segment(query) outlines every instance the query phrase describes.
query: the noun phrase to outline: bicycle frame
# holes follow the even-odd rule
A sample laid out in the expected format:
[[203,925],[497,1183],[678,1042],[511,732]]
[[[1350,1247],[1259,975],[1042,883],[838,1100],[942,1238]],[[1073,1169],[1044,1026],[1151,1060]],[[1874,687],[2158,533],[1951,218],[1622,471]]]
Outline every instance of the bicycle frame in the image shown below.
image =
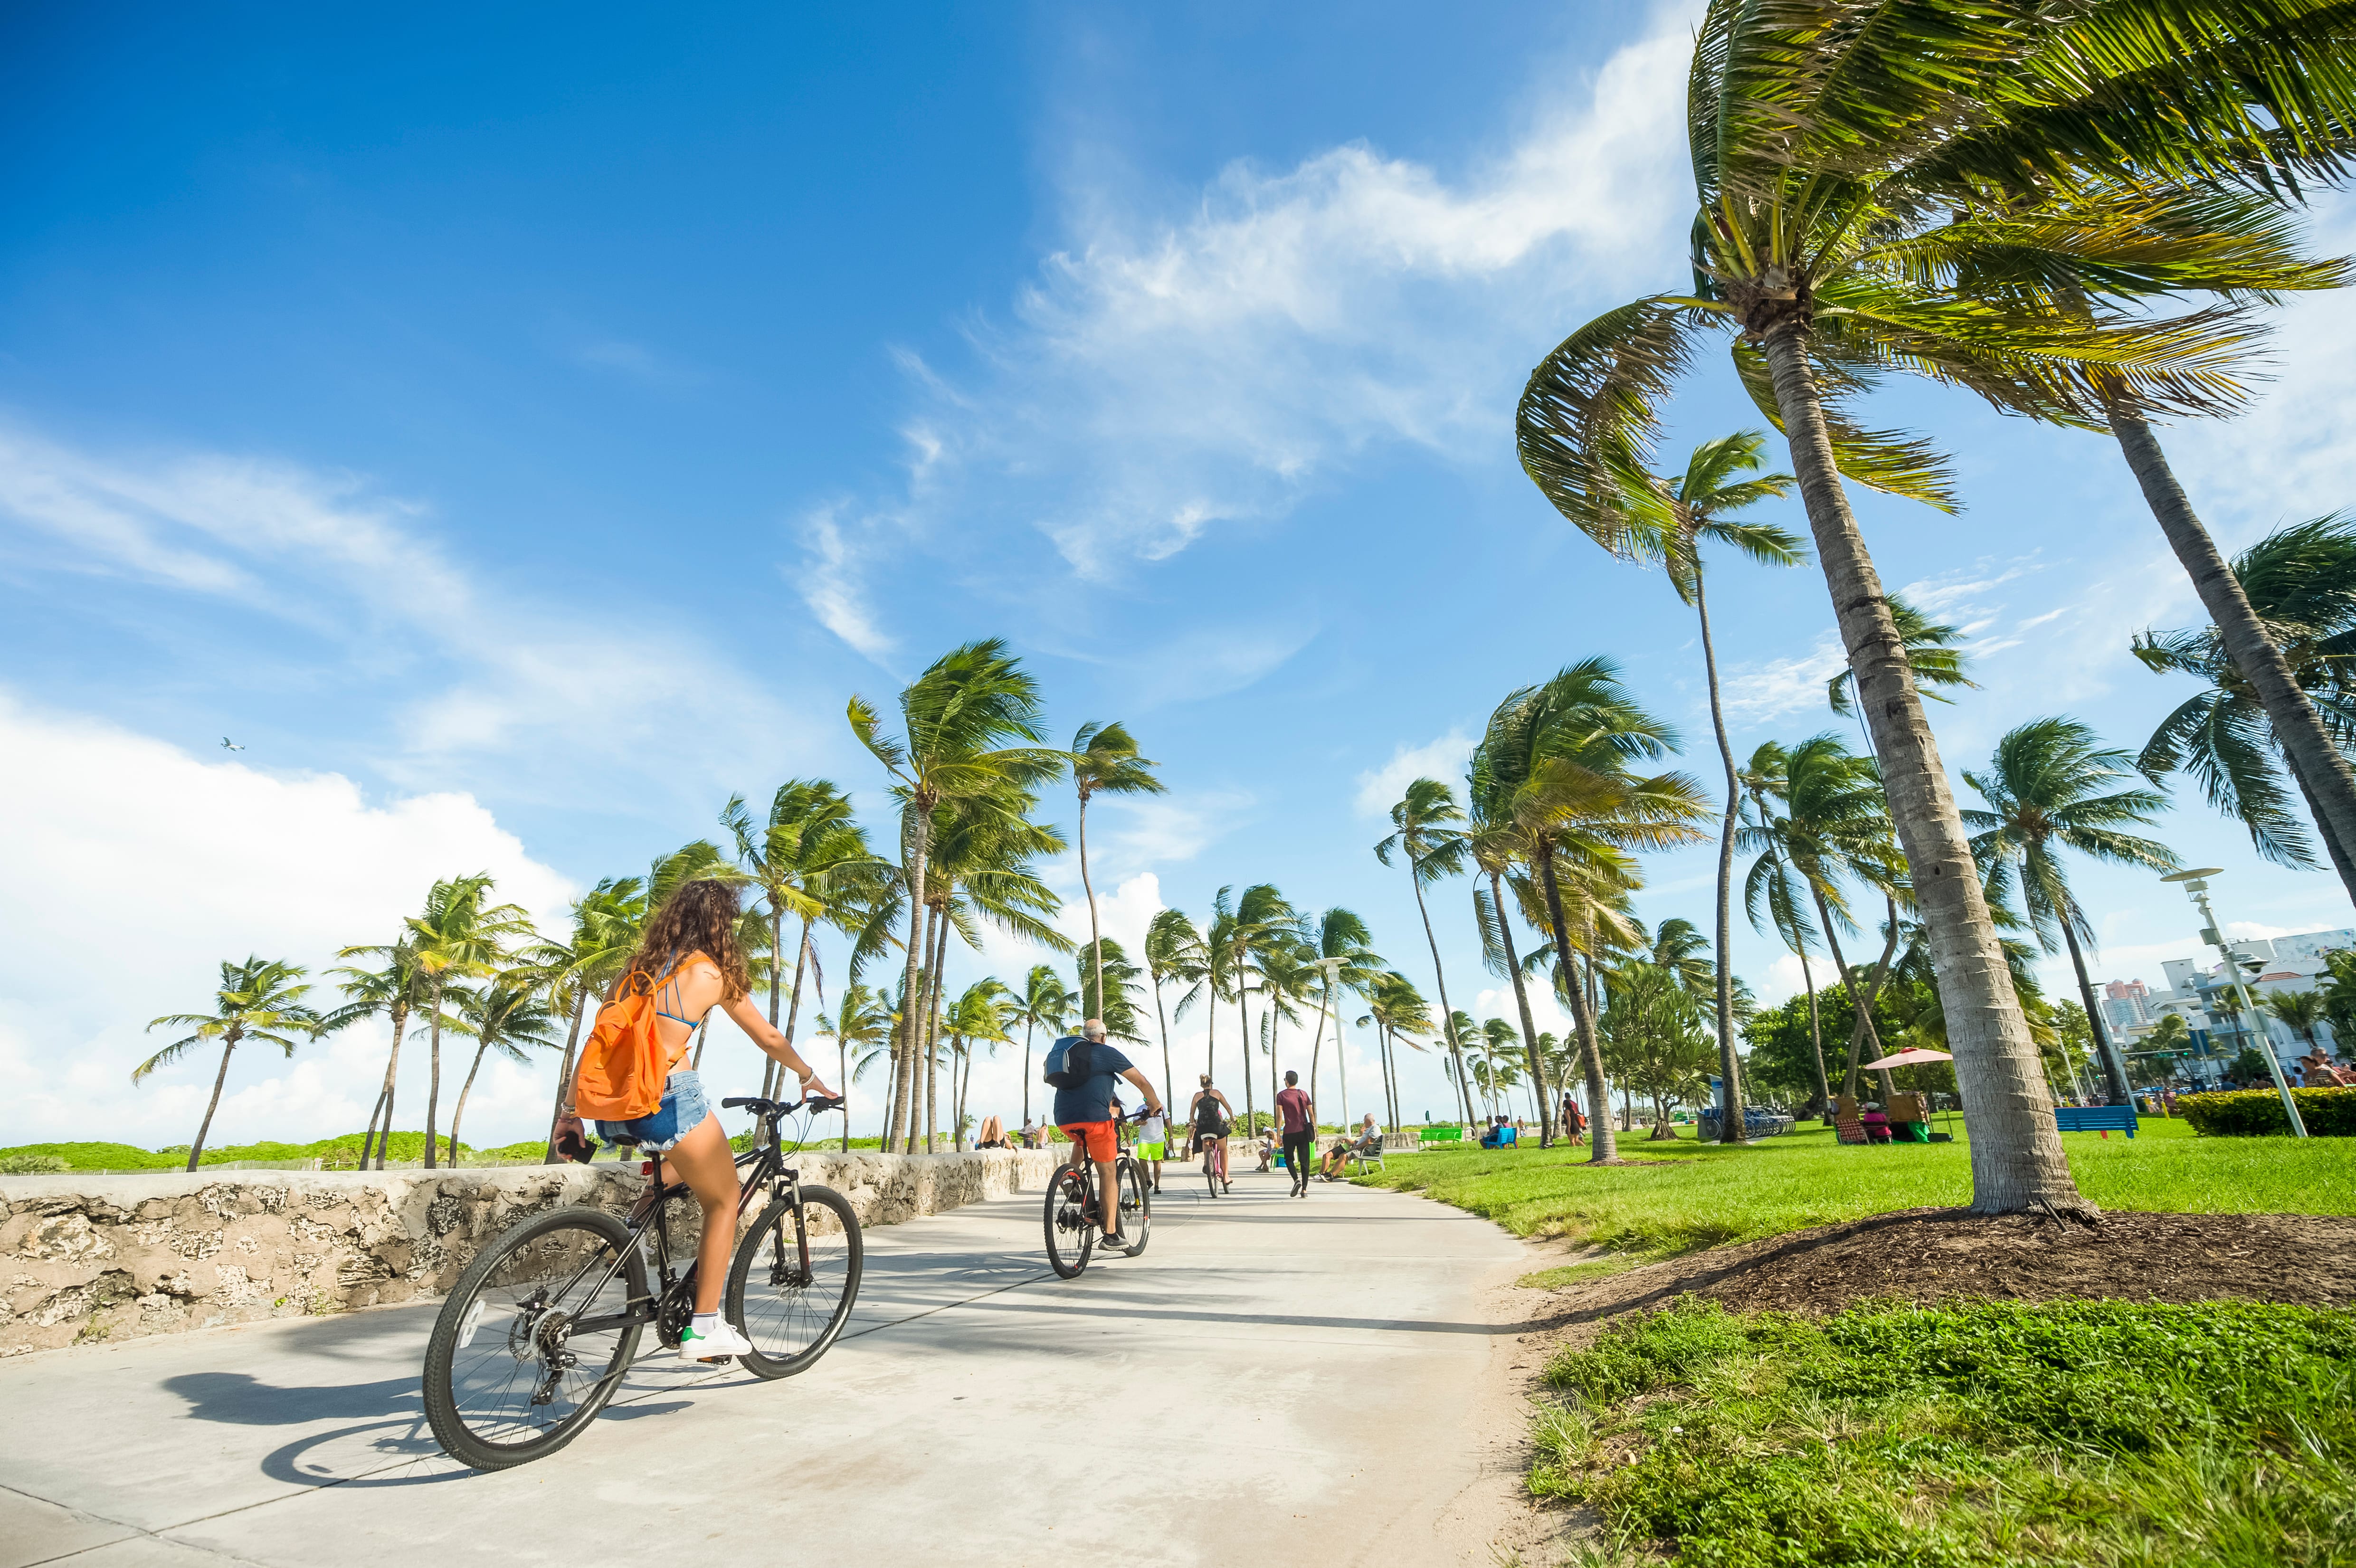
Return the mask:
[[[635,1324],[656,1324],[659,1335],[666,1334],[661,1309],[692,1289],[701,1261],[691,1262],[683,1273],[673,1274],[665,1216],[673,1198],[692,1194],[686,1182],[660,1182],[661,1155],[656,1155],[640,1165],[651,1183],[624,1221],[636,1248],[650,1227],[654,1232],[658,1279],[648,1295],[628,1300],[623,1312],[578,1320],[572,1327],[574,1333],[594,1332]],[[798,1168],[784,1165],[776,1123],[797,1107],[786,1107],[759,1118],[754,1148],[734,1157],[735,1165],[747,1168],[737,1197],[740,1218],[759,1188],[767,1186],[773,1201],[787,1202],[794,1219],[798,1267],[806,1280],[811,1271],[809,1234],[799,1191]],[[620,1270],[626,1254],[616,1251],[589,1294],[593,1301]],[[560,1300],[597,1264],[592,1259],[555,1294]]]

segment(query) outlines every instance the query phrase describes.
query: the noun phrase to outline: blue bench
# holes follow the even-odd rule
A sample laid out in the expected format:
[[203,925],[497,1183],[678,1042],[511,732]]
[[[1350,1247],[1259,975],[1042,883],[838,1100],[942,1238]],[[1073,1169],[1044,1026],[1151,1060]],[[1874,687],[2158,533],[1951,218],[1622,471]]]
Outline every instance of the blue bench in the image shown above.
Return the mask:
[[2124,1131],[2130,1140],[2136,1136],[2137,1116],[2133,1105],[2106,1106],[2056,1106],[2055,1111],[2058,1131]]

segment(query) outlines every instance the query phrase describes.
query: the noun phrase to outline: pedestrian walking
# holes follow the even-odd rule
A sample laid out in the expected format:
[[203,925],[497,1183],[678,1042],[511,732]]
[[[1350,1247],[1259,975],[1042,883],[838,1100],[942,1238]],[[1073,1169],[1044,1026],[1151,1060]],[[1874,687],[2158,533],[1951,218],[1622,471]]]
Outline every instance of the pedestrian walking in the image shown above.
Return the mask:
[[1579,1146],[1585,1142],[1586,1116],[1572,1095],[1566,1093],[1564,1098],[1562,1121],[1570,1146]]
[[1298,1072],[1288,1069],[1284,1075],[1285,1088],[1275,1096],[1276,1108],[1280,1120],[1285,1162],[1292,1181],[1290,1197],[1307,1197],[1315,1123],[1313,1104],[1308,1094],[1298,1087]]

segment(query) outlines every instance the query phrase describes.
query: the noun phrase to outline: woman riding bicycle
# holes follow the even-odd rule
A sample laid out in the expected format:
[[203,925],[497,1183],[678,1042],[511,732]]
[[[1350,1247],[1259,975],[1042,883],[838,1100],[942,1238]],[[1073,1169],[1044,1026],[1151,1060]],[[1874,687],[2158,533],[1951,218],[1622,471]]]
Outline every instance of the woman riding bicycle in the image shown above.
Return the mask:
[[1190,1115],[1198,1149],[1207,1147],[1215,1164],[1213,1167],[1225,1190],[1231,1190],[1226,1164],[1226,1138],[1233,1122],[1233,1108],[1223,1093],[1213,1086],[1210,1074],[1199,1075],[1200,1087],[1190,1104]]
[[[598,1134],[607,1142],[633,1142],[660,1157],[659,1183],[684,1180],[702,1206],[703,1226],[698,1251],[694,1317],[680,1344],[680,1359],[691,1361],[748,1354],[754,1348],[734,1327],[720,1320],[720,1305],[735,1237],[738,1191],[734,1154],[696,1072],[680,1068],[696,1030],[717,1005],[763,1050],[798,1075],[805,1099],[832,1095],[782,1035],[751,1004],[744,959],[734,935],[740,911],[737,891],[728,883],[698,879],[680,887],[648,922],[640,947],[607,997],[618,996],[634,974],[643,974],[654,988],[659,1042],[669,1053],[669,1072],[658,1111],[628,1122],[597,1122]],[[578,1129],[569,1086],[563,1121]]]

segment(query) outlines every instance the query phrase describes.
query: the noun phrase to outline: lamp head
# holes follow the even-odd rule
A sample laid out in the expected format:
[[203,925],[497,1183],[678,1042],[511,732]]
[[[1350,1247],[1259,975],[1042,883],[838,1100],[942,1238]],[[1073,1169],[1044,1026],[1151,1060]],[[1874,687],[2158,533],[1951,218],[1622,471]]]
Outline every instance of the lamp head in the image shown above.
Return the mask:
[[2164,876],[2161,880],[2168,883],[2186,884],[2188,893],[2197,895],[2206,891],[2206,878],[2222,874],[2222,867],[2185,869]]

